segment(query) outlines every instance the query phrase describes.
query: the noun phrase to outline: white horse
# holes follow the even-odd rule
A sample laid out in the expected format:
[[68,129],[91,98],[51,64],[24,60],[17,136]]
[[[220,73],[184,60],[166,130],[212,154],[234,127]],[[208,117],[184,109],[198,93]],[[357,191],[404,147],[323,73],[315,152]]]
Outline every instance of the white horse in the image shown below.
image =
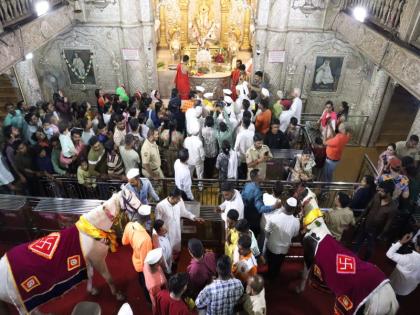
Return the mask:
[[[103,277],[109,286],[112,293],[119,302],[125,299],[124,295],[116,289],[111,275],[108,269],[105,261],[110,245],[108,239],[102,238],[98,240],[84,233],[78,227],[81,248],[85,259],[88,279],[87,284],[87,292],[93,295],[97,295],[99,293],[98,289],[94,287],[92,281],[94,269]],[[115,219],[120,215],[121,211],[128,211],[132,213],[136,212],[141,204],[137,197],[130,191],[125,189],[115,194],[101,205],[83,215],[86,220],[97,229],[103,231],[110,231]],[[10,271],[10,266],[5,254],[0,261],[0,300],[14,305],[18,310],[20,314],[27,314],[26,308],[21,301],[20,295],[15,286],[13,276]],[[29,313],[34,314],[41,314],[36,308]]]
[[[305,288],[309,273],[310,268],[315,264],[316,260],[315,256],[318,252],[320,244],[326,236],[331,234],[322,216],[322,213],[318,206],[317,196],[308,188],[305,188],[299,195],[302,208],[303,227],[306,232],[302,242],[304,249],[304,269],[301,283],[297,289],[298,293],[302,292]],[[398,303],[394,292],[388,280],[384,280],[375,288],[357,305],[352,305],[347,314],[382,315],[394,315],[398,310]],[[318,267],[314,266],[317,270],[314,274],[321,273],[320,278],[329,286],[328,279],[336,277],[335,282],[341,276],[330,269],[329,278],[325,279]],[[336,250],[348,253],[338,241],[329,239],[331,248],[328,251]],[[335,261],[327,261],[326,265],[330,267],[337,264],[338,254],[332,258]],[[352,283],[352,290],[356,291],[360,289],[360,283]],[[370,274],[382,271],[376,268],[372,268]],[[356,259],[356,254],[351,254],[350,259]],[[332,289],[339,301],[339,294]],[[361,262],[361,264],[370,265],[369,263]]]

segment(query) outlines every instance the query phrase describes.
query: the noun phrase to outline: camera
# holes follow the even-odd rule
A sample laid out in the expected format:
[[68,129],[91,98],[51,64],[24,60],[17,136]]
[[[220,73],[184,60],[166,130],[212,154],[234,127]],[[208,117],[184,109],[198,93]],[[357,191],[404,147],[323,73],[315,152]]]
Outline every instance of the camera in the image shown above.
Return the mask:
[[261,54],[261,50],[259,49],[258,50],[257,48],[256,53],[258,56]]

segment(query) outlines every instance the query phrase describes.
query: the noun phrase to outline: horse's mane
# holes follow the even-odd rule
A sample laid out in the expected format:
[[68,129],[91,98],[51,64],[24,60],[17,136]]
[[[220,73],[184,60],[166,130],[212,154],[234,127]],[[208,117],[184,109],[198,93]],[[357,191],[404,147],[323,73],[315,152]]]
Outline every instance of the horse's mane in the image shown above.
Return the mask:
[[120,192],[114,193],[111,197],[102,204],[96,207],[83,216],[93,225],[99,229],[106,231],[110,229],[113,223],[113,219],[119,214],[121,210],[120,201]]

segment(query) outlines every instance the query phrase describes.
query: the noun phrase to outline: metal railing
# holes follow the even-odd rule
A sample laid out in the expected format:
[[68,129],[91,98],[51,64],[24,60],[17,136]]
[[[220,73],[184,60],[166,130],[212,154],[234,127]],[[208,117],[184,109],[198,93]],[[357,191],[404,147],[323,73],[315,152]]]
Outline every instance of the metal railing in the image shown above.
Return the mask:
[[358,6],[363,7],[368,11],[367,19],[385,30],[395,34],[398,30],[401,18],[406,0],[345,0],[343,6],[344,9],[351,10]]
[[[53,180],[46,178],[40,178],[41,195],[45,197],[83,199],[100,199],[104,200],[110,198],[113,192],[118,191],[126,182],[117,180],[97,181],[95,188],[87,188],[77,183],[76,177],[62,176],[56,176]],[[204,206],[216,206],[222,203],[223,199],[220,190],[220,181],[217,179],[204,179],[200,180],[194,179],[193,181],[192,190],[195,200],[200,202]],[[305,184],[320,196],[320,207],[327,208],[334,206],[334,198],[338,192],[345,192],[351,196],[357,183],[335,182],[328,183],[324,182],[309,182]],[[175,182],[173,178],[162,178],[160,179],[151,179],[153,187],[161,198],[165,198],[171,190],[175,188]],[[283,190],[284,198],[291,196],[297,187],[297,183],[293,183],[289,181],[280,181],[283,185]],[[262,190],[271,193],[277,182],[276,180],[266,180],[259,183]],[[247,180],[230,180],[236,190],[241,191],[245,185],[250,182]]]
[[[347,120],[346,125],[350,127],[351,133],[351,139],[349,145],[357,146],[361,145],[362,138],[366,128],[367,123],[369,116],[365,115],[349,115]],[[304,125],[310,141],[312,144],[315,137],[322,137],[317,122],[322,114],[312,113],[302,113],[302,117],[301,120],[303,125]]]
[[372,162],[367,154],[364,154],[361,166],[359,172],[357,181],[360,182],[365,175],[370,175],[376,178],[379,176],[378,170],[376,168],[373,162]]
[[[36,16],[35,6],[36,2],[35,0],[0,0],[0,28],[10,26],[29,18]],[[54,7],[65,2],[64,0],[46,0],[49,2],[50,8]]]

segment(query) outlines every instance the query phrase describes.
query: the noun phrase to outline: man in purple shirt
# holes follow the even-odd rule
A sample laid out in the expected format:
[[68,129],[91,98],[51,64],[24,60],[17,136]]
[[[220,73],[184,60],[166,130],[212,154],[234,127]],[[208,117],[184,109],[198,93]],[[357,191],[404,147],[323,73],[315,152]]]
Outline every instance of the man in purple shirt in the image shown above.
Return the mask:
[[205,252],[202,242],[198,239],[193,238],[189,240],[188,245],[189,252],[192,257],[191,261],[187,268],[187,272],[189,276],[190,291],[190,295],[194,300],[198,294],[206,285],[210,283],[212,279],[216,274],[216,258],[214,252]]

